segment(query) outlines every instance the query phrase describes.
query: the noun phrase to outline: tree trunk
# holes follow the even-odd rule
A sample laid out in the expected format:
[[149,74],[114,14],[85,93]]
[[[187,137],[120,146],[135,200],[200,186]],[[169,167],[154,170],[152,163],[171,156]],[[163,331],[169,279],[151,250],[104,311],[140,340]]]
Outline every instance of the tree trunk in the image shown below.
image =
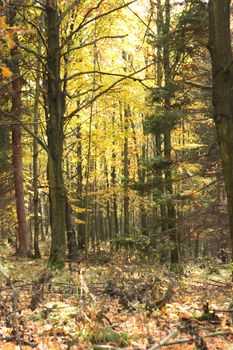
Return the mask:
[[78,214],[78,218],[80,221],[80,223],[78,223],[78,248],[84,250],[85,248],[85,214],[84,210],[85,204],[84,206],[83,191],[83,185],[82,164],[82,140],[81,129],[79,125],[77,132],[78,145],[77,150],[77,158],[78,156],[77,163],[77,188],[78,206],[81,210],[82,211]]
[[[136,129],[133,121],[131,119],[131,125],[133,134],[133,138],[137,163],[137,167],[138,179],[141,184],[145,182],[145,178],[146,174],[144,167],[142,167],[140,163],[140,158],[142,159],[141,160],[145,160],[145,156],[146,152],[144,143],[142,146],[142,151],[141,158],[138,151],[137,138],[136,133]],[[142,200],[142,204],[141,202],[139,206],[140,215],[140,219],[141,233],[144,235],[148,235],[147,218],[147,212],[145,207],[144,200],[146,196],[144,190],[142,189],[139,193]]]
[[[33,140],[33,196],[33,200],[34,222],[34,257],[36,258],[40,258],[41,256],[39,246],[39,203],[38,180],[38,143],[35,137]],[[37,63],[37,70],[35,95],[34,114],[34,132],[35,136],[38,136],[38,121],[39,111],[38,107],[40,94],[40,78],[41,76],[40,71],[41,65],[39,61]],[[39,42],[38,50],[38,54],[41,54],[41,39]]]
[[64,267],[65,259],[65,252],[66,242],[65,238],[66,220],[66,191],[64,185],[62,166],[63,144],[64,136],[63,132],[64,116],[64,95],[62,94],[60,78],[60,63],[59,40],[59,29],[58,20],[59,18],[57,4],[57,0],[47,0],[46,6],[47,26],[47,65],[48,95],[48,108],[49,118],[47,122],[47,134],[49,151],[48,160],[48,176],[49,190],[50,212],[50,220],[52,240],[50,255],[49,260],[49,264],[58,268]]
[[116,143],[115,138],[116,138],[114,129],[115,121],[114,115],[112,116],[113,134],[112,155],[111,174],[111,184],[114,190],[113,191],[112,202],[113,200],[113,211],[114,227],[114,231],[115,237],[118,235],[119,231],[118,217],[118,213],[117,196],[115,188],[116,188],[117,181],[116,176],[117,178],[116,167],[116,154],[115,147]]
[[67,199],[66,206],[66,227],[67,235],[68,253],[68,259],[73,261],[73,260],[77,259],[78,254],[77,251],[77,245],[76,234],[74,229],[72,212],[72,208]]
[[[13,160],[14,185],[15,189],[16,209],[17,213],[18,229],[18,241],[17,254],[21,255],[25,255],[29,254],[30,248],[30,244],[29,233],[26,221],[24,190],[23,167],[22,144],[22,134],[20,125],[16,123],[12,125],[12,138]],[[19,55],[17,46],[10,50],[11,52],[12,61],[14,61],[14,66],[15,72],[14,77],[12,80],[12,113],[16,115],[19,119],[21,115],[22,100],[21,99],[21,79],[19,69]],[[13,4],[9,3],[10,13],[9,13],[11,27],[14,25],[14,19],[16,15],[17,8]]]
[[[166,37],[164,45],[164,68],[165,88],[167,96],[164,101],[165,106],[165,110],[170,111],[171,107],[171,79],[170,46],[170,5],[170,0],[165,0],[165,20],[164,33]],[[175,205],[172,199],[173,198],[169,198],[167,202],[168,229],[170,238],[173,244],[171,251],[171,267],[172,267],[179,262],[179,252],[177,239],[176,226],[176,214]],[[167,159],[171,165],[171,131],[168,125],[164,133],[164,154],[166,161]],[[166,190],[171,197],[173,193],[173,184],[171,166],[169,164],[165,170],[165,174]]]
[[130,110],[129,105],[126,109],[125,107],[124,116],[124,134],[125,132],[124,139],[124,145],[123,166],[124,184],[123,189],[124,187],[124,234],[127,238],[130,234],[129,229],[129,155],[128,138],[129,122]]
[[209,41],[208,46],[210,53],[212,62],[213,96],[214,117],[222,162],[225,185],[227,195],[231,243],[232,261],[233,259],[233,93],[233,67],[232,63],[233,61],[231,43],[230,16],[230,0],[209,0]]

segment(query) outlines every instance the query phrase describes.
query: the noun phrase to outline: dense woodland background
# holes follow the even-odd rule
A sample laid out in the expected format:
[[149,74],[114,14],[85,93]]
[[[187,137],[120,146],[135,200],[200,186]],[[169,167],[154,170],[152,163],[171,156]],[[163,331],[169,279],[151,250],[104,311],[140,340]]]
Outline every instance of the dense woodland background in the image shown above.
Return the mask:
[[233,295],[233,106],[232,3],[228,0],[0,0],[0,280],[0,349],[5,350],[37,349],[78,350],[153,350],[165,347],[170,350],[233,350]]
[[212,78],[210,56],[207,48],[208,38],[208,14],[206,1],[135,0],[128,3],[123,1],[2,1],[0,22],[1,46],[0,174],[1,178],[0,232],[2,244],[11,244],[19,255],[41,256],[41,249],[52,238],[50,261],[52,265],[64,265],[66,244],[70,259],[77,259],[82,249],[86,252],[110,249],[136,250],[145,257],[151,256],[162,263],[170,260],[172,264],[204,256],[215,257],[229,247],[227,204],[213,115],[211,82]]

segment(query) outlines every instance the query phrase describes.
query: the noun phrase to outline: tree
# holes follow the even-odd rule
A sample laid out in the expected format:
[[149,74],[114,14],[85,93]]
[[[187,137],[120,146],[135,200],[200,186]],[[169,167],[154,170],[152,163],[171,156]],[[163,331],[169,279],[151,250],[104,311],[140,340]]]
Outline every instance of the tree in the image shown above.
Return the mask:
[[56,0],[52,1],[46,1],[46,21],[47,43],[47,82],[48,110],[49,118],[47,122],[48,154],[48,177],[49,189],[50,211],[51,228],[52,234],[52,241],[49,261],[52,266],[64,267],[65,257],[66,242],[65,238],[66,222],[66,190],[64,184],[62,165],[63,153],[64,131],[64,120],[65,98],[61,88],[60,65],[60,45],[59,20],[58,5]]
[[[15,187],[15,194],[17,214],[18,224],[18,244],[17,253],[20,255],[27,255],[30,249],[29,234],[26,219],[25,207],[24,192],[23,164],[22,145],[22,133],[20,124],[16,121],[12,126],[12,138],[13,160],[14,183]],[[22,80],[20,76],[19,65],[19,53],[17,45],[13,42],[10,48],[14,70],[14,74],[12,82],[12,113],[16,115],[20,120],[22,105],[21,92],[22,84]],[[14,20],[17,13],[17,5],[13,2],[9,2],[9,19],[11,27],[15,26],[14,25]]]
[[212,66],[212,87],[213,91],[212,95],[214,111],[214,120],[215,122],[223,169],[225,185],[227,195],[230,231],[232,259],[233,259],[233,151],[233,97],[232,93],[233,89],[233,60],[231,44],[230,13],[231,0],[210,0],[208,5],[209,17],[209,37],[208,48],[211,56]]

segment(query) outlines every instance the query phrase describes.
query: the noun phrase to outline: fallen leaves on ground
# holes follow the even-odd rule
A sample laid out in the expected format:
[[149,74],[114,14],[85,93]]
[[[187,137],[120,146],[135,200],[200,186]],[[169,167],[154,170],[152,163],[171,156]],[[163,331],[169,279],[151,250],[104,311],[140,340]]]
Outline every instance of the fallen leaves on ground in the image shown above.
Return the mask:
[[[148,349],[174,331],[178,330],[178,335],[169,341],[171,345],[166,344],[166,350],[194,349],[194,339],[203,338],[208,350],[226,349],[230,350],[233,342],[233,336],[221,332],[233,332],[232,322],[229,313],[224,311],[231,298],[232,286],[225,270],[215,279],[211,276],[201,276],[202,271],[195,269],[188,276],[180,278],[174,291],[171,300],[161,310],[148,308],[148,305],[153,305],[153,299],[159,299],[166,289],[167,281],[167,272],[150,265],[138,266],[112,257],[108,262],[103,264],[87,261],[77,264],[72,264],[72,268],[55,274],[52,280],[40,287],[43,293],[42,298],[34,310],[30,309],[32,294],[35,289],[35,281],[42,263],[32,262],[30,270],[36,272],[29,277],[25,269],[27,261],[17,261],[17,272],[12,268],[15,277],[20,275],[20,279],[12,279],[17,292],[13,292],[11,287],[3,279],[1,284],[0,319],[0,350],[23,349],[32,349],[41,350],[54,349],[85,350],[90,349],[96,345],[100,347],[107,344],[113,348]],[[203,317],[203,306],[207,301],[210,313],[209,317]],[[17,293],[17,311],[13,306],[16,297],[14,293]],[[216,314],[212,311],[220,309]]]

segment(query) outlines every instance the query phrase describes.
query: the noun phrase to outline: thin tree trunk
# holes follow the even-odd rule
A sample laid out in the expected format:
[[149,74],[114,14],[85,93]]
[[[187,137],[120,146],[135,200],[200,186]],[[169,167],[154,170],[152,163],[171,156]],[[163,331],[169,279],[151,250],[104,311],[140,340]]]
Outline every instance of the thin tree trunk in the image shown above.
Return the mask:
[[125,132],[124,141],[123,165],[124,185],[124,234],[127,238],[130,234],[129,229],[129,179],[129,157],[128,140],[129,120],[130,112],[129,107],[125,108],[124,115],[124,134]]
[[73,260],[77,259],[78,254],[77,249],[78,249],[77,245],[76,234],[74,228],[73,221],[72,208],[67,198],[66,207],[66,228],[67,236],[68,254],[68,258],[69,260]]
[[[170,95],[171,81],[170,45],[169,41],[170,29],[170,0],[165,0],[165,22],[164,33],[167,37],[164,44],[164,59],[165,89],[167,93],[167,96],[164,101],[165,103],[165,109],[169,112],[171,108],[171,99]],[[173,244],[171,251],[171,263],[172,269],[179,261],[179,252],[177,239],[176,224],[176,214],[175,205],[172,199],[173,198],[169,198],[167,202],[168,227],[170,238]],[[166,159],[171,163],[171,131],[168,125],[164,133],[164,155]],[[166,191],[168,192],[170,197],[172,197],[173,193],[173,184],[171,166],[169,164],[165,170]]]
[[[22,134],[20,125],[17,123],[13,124],[11,129],[12,133],[13,164],[14,183],[15,191],[16,207],[18,227],[18,241],[17,254],[22,255],[28,255],[30,250],[30,244],[29,233],[26,220],[24,190],[23,167],[22,142]],[[19,54],[17,46],[11,50],[11,56],[14,63],[15,72],[14,77],[12,80],[12,113],[16,115],[19,119],[21,115],[22,102],[21,97],[21,79],[19,69]],[[12,27],[14,25],[14,21],[16,14],[17,9],[13,3],[9,3],[10,13],[10,23]]]
[[[163,77],[163,71],[162,48],[162,44],[159,43],[157,47],[157,62],[156,79],[158,87],[162,87]],[[158,35],[162,37],[163,33],[163,9],[161,4],[161,0],[157,0],[157,29]],[[162,201],[161,200],[159,205],[160,209],[160,213],[161,229],[162,233],[166,231],[167,229],[166,221],[167,213],[166,205],[167,204]],[[162,138],[161,133],[155,135],[156,152],[156,156],[158,157],[162,157]],[[156,171],[156,175],[158,180],[158,188],[162,197],[164,194],[164,187],[162,174],[162,170],[158,168]]]
[[[36,258],[40,258],[41,256],[39,246],[39,203],[38,180],[38,143],[35,137],[33,140],[33,192],[34,190],[33,196],[33,200],[34,222],[34,243],[33,241],[34,249],[34,257]],[[41,76],[40,72],[40,68],[41,64],[38,60],[37,67],[36,86],[35,93],[34,116],[34,132],[35,136],[38,136],[38,129],[39,111],[38,106],[40,94],[40,80]],[[41,52],[41,40],[39,41],[38,54],[42,53]]]
[[79,215],[78,213],[78,218],[80,221],[80,223],[78,223],[78,248],[84,250],[85,248],[85,217],[84,208],[83,189],[83,185],[82,164],[82,142],[81,129],[79,125],[77,132],[78,143],[77,152],[77,187],[78,207],[81,209]]
[[118,215],[117,196],[115,189],[116,185],[116,163],[116,159],[115,144],[116,144],[115,139],[115,130],[114,132],[115,119],[113,115],[112,117],[113,135],[113,147],[112,156],[111,175],[111,183],[113,187],[113,195],[112,199],[113,203],[113,214],[114,224],[115,236],[117,236],[119,232]]
[[[144,167],[141,166],[140,161],[140,157],[138,151],[137,139],[136,134],[135,126],[132,120],[131,121],[131,125],[133,133],[133,138],[137,163],[137,167],[138,179],[141,185],[145,182],[145,171]],[[145,196],[144,189],[142,189],[139,193],[142,199],[142,202],[139,207],[140,215],[141,232],[143,235],[147,235],[148,233],[147,220],[147,212],[144,204],[144,200]],[[142,154],[141,159],[145,161],[145,146],[143,143],[142,148]]]

